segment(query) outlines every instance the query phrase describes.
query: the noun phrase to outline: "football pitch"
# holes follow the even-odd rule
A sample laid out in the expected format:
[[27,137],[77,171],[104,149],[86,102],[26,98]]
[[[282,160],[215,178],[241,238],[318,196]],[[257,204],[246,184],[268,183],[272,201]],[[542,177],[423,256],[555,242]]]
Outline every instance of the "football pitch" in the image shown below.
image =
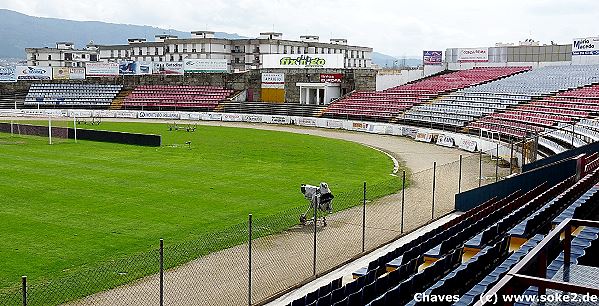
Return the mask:
[[[301,183],[317,184],[325,180],[339,200],[334,208],[338,210],[361,204],[362,183],[381,186],[368,197],[376,197],[391,193],[401,188],[400,181],[389,175],[394,165],[389,157],[377,151],[352,142],[294,133],[212,126],[198,126],[195,132],[169,131],[168,124],[105,122],[98,126],[79,127],[162,135],[162,147],[145,147],[88,141],[58,140],[51,146],[45,137],[0,134],[0,262],[0,289],[18,287],[21,275],[27,275],[31,282],[47,282],[78,273],[114,260],[156,249],[160,237],[169,245],[183,244],[200,239],[208,233],[218,233],[245,222],[250,212],[256,218],[275,219],[271,233],[296,225],[299,217],[295,212],[305,210],[308,204],[298,189]],[[224,242],[217,240],[203,249],[213,251],[244,242],[248,233],[242,233]],[[180,264],[204,253],[190,252],[171,265]],[[106,289],[119,283],[99,285],[78,295]],[[67,126],[67,122],[54,122],[58,126]]]

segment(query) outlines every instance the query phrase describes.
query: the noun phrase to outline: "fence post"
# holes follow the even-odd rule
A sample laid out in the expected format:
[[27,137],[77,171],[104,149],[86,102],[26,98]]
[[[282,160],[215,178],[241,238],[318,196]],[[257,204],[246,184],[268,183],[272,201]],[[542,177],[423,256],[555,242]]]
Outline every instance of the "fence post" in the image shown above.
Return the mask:
[[522,165],[523,167],[526,163],[526,153],[525,155],[524,150],[526,150],[526,138],[525,136],[523,140],[522,138]]
[[162,306],[164,305],[164,263],[163,240],[161,237],[160,241],[159,252],[159,299],[159,305]]
[[459,160],[459,171],[458,188],[458,193],[461,193],[461,189],[462,175],[462,161],[463,157],[464,156],[460,155]]
[[21,287],[23,294],[23,306],[27,306],[27,276],[23,275],[22,277],[21,275]]
[[431,220],[435,219],[434,218],[435,202],[435,198],[436,180],[436,160],[433,165],[433,176],[432,195],[432,213]]
[[572,127],[572,142],[571,144],[574,149],[574,145],[575,129],[575,125],[573,122]]
[[481,187],[482,173],[482,148],[479,152],[479,174],[478,183],[478,187]]
[[[316,275],[316,267],[317,247],[317,207],[319,203],[317,203],[316,203],[313,208],[314,212],[313,223],[314,223],[313,230],[313,275]],[[318,202],[320,201],[320,198],[318,198]]]
[[252,230],[253,232],[252,225],[252,214],[249,214],[248,217],[248,305],[251,305],[252,301]]
[[538,133],[535,133],[535,143],[533,161],[536,161],[538,157],[539,138],[539,137]]
[[513,172],[513,165],[514,149],[514,144],[512,140],[510,143],[511,148],[510,157],[510,163],[509,161],[510,169],[510,176]]
[[495,182],[499,181],[498,180],[498,174],[499,156],[499,143],[497,143],[496,146],[496,156],[495,173]]
[[362,224],[362,252],[366,251],[365,250],[365,232],[366,212],[366,182],[364,182],[363,185],[363,205]]
[[401,210],[401,232],[399,233],[403,234],[404,228],[404,216],[405,190],[405,178],[406,174],[404,169],[403,171],[402,186],[402,191]]

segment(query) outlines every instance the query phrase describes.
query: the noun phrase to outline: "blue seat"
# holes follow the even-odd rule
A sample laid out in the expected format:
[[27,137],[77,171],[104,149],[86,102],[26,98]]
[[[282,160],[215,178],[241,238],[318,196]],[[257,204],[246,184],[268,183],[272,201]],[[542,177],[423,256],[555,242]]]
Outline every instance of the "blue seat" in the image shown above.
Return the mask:
[[342,300],[337,302],[332,305],[334,306],[347,306],[348,304],[348,297],[347,297],[343,299]]
[[328,284],[323,286],[321,286],[318,290],[318,298],[320,299],[321,297],[326,295],[330,293],[331,291],[331,283]]
[[329,293],[325,295],[318,298],[316,306],[329,306],[333,305],[331,303],[332,297],[331,293]]
[[361,306],[362,304],[362,289],[360,289],[360,290],[348,296],[347,305],[350,306]]
[[311,292],[306,295],[305,304],[308,305],[310,304],[318,299],[318,290]]
[[291,306],[304,306],[306,305],[305,296],[300,298],[299,298],[295,300],[291,303]]

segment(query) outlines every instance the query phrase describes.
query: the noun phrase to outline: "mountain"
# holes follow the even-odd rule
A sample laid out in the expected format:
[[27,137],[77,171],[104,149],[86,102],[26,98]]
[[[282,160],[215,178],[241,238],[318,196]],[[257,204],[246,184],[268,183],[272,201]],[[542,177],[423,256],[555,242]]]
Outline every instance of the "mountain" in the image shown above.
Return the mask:
[[372,62],[378,65],[383,68],[389,68],[402,66],[413,67],[422,66],[422,59],[414,57],[396,57],[376,52],[373,52],[372,57]]
[[[191,33],[148,26],[109,23],[94,21],[75,21],[52,18],[35,17],[4,9],[0,9],[0,20],[3,20],[0,29],[0,36],[2,40],[0,47],[0,58],[25,58],[25,47],[55,47],[56,42],[63,41],[75,42],[76,48],[82,48],[92,40],[97,44],[126,44],[128,38],[145,38],[151,41],[155,39],[153,35],[165,33],[185,37],[190,37]],[[215,36],[219,38],[245,38],[236,34],[220,32],[215,32]]]
[[[0,9],[0,20],[4,20],[0,29],[0,37],[2,37],[2,44],[0,44],[0,58],[25,59],[25,47],[55,47],[55,43],[61,41],[67,41],[75,43],[75,47],[80,49],[93,40],[96,45],[126,44],[128,38],[145,38],[152,42],[155,35],[164,33],[186,38],[190,37],[190,33],[169,29],[164,29],[155,27],[124,24],[118,24],[94,21],[76,21],[53,18],[36,17],[5,9]],[[379,53],[374,51],[372,59],[374,63],[382,67],[393,67],[393,62],[397,61],[396,66],[402,63],[402,59]],[[215,37],[232,39],[247,38],[236,34],[222,32],[215,32]],[[405,63],[408,67],[421,65],[421,60],[408,58]]]

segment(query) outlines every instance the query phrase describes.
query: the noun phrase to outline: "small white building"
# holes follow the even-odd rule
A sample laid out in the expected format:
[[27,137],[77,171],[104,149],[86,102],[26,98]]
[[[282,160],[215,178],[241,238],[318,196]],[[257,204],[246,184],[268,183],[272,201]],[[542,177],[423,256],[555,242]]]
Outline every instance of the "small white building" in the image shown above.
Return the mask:
[[90,62],[99,62],[99,52],[98,45],[94,45],[93,41],[87,45],[85,49],[75,49],[74,43],[70,42],[57,42],[55,48],[50,48],[46,47],[42,48],[26,48],[26,57],[28,66],[57,67],[85,67],[85,63]]

